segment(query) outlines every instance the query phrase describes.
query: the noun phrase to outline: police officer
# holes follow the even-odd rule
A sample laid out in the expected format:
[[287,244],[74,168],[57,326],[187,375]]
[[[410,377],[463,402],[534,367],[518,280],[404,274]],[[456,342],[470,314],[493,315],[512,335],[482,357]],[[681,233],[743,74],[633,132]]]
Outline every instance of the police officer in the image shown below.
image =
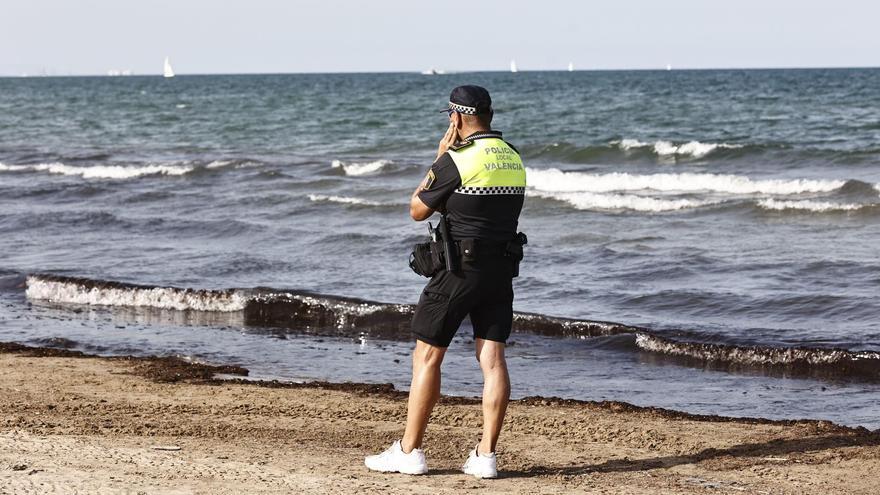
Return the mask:
[[413,374],[408,403],[407,422],[404,436],[383,453],[365,458],[366,467],[376,471],[424,474],[427,470],[422,444],[429,416],[440,394],[440,369],[445,352],[464,318],[469,315],[473,328],[476,356],[484,377],[482,438],[471,451],[462,470],[481,479],[497,477],[495,449],[509,400],[510,384],[505,358],[505,344],[511,332],[513,291],[512,282],[518,260],[511,250],[515,243],[519,215],[522,208],[526,183],[525,170],[517,150],[490,127],[493,115],[491,98],[487,90],[476,85],[455,87],[448,103],[449,126],[439,145],[436,159],[426,177],[411,197],[410,214],[415,221],[423,221],[437,211],[445,214],[458,260],[457,268],[452,271],[440,270],[424,288],[414,314],[412,328],[417,340],[413,355]]

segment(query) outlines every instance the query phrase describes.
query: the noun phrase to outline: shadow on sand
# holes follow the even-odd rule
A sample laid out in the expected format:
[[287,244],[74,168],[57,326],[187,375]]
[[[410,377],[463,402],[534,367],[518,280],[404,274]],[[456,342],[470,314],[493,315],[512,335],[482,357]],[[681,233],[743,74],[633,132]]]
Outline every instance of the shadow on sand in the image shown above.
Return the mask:
[[499,476],[507,478],[529,477],[547,475],[581,475],[591,473],[630,472],[673,467],[679,465],[694,464],[712,459],[727,457],[740,458],[756,458],[775,457],[848,447],[867,447],[880,445],[880,432],[860,433],[826,436],[817,436],[785,440],[777,439],[762,443],[741,444],[724,449],[709,448],[693,454],[657,457],[642,459],[616,459],[593,465],[558,467],[536,466],[519,471],[501,472]]

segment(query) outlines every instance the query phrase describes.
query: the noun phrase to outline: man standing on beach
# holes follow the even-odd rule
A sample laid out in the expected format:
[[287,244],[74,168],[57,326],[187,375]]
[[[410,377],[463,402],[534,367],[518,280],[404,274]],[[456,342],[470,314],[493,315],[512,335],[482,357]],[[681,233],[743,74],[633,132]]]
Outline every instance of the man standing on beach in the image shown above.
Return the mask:
[[415,311],[412,328],[418,340],[413,353],[413,374],[408,403],[407,421],[404,436],[383,453],[365,458],[366,467],[376,471],[424,474],[428,471],[422,444],[429,417],[440,395],[441,364],[447,349],[464,318],[469,315],[473,329],[476,355],[484,377],[482,438],[472,450],[463,468],[464,472],[480,478],[497,477],[495,450],[510,396],[510,383],[505,358],[505,343],[511,332],[513,291],[511,286],[523,248],[516,231],[523,203],[526,180],[524,166],[516,149],[504,141],[501,134],[490,127],[493,115],[491,98],[487,90],[478,86],[459,86],[452,91],[448,105],[449,126],[439,145],[437,157],[426,177],[411,197],[410,214],[415,221],[427,220],[435,211],[444,211],[455,250],[460,256],[460,268],[453,271],[442,269],[432,278],[423,291]]

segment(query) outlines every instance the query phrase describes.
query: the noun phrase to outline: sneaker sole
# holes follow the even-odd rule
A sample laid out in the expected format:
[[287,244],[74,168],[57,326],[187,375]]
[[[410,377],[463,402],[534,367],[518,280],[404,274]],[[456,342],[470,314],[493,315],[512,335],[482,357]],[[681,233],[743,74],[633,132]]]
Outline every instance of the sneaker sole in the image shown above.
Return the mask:
[[497,473],[493,474],[488,474],[469,471],[463,471],[464,473],[475,477],[481,479],[494,479],[498,478]]
[[379,469],[371,467],[365,464],[368,469],[375,472],[388,473],[398,473],[410,475],[422,475],[427,473],[428,471],[427,467],[418,469],[402,469],[398,470],[394,469]]

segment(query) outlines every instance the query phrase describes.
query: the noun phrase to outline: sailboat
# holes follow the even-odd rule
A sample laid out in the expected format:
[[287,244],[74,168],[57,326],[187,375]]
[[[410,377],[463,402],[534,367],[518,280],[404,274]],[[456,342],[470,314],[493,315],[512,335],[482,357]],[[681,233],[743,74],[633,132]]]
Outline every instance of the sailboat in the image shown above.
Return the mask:
[[514,73],[518,72],[515,60],[511,60],[510,65],[510,72]]
[[568,70],[569,72],[573,72],[574,71],[574,67],[573,62],[569,62],[568,66]]
[[165,78],[171,78],[175,76],[174,72],[170,63],[169,57],[166,56],[164,62],[164,69],[163,74]]

